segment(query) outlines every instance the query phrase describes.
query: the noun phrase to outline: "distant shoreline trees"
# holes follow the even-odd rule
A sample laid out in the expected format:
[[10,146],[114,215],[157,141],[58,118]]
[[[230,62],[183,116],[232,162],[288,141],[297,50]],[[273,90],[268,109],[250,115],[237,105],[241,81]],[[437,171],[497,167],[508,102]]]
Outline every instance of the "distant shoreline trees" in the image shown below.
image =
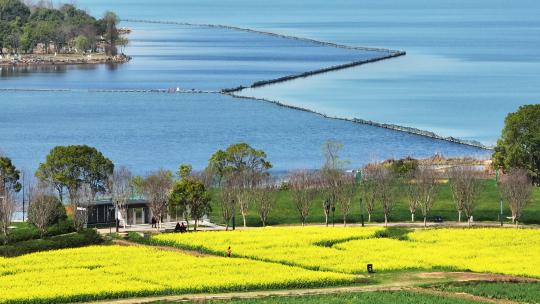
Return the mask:
[[117,46],[123,46],[127,45],[127,40],[119,34],[117,27],[119,19],[113,12],[106,12],[103,18],[97,19],[72,4],[65,4],[57,8],[42,2],[27,5],[19,0],[0,0],[0,54],[16,54],[23,53],[27,54],[38,53],[82,53],[102,51],[110,56],[118,54]]

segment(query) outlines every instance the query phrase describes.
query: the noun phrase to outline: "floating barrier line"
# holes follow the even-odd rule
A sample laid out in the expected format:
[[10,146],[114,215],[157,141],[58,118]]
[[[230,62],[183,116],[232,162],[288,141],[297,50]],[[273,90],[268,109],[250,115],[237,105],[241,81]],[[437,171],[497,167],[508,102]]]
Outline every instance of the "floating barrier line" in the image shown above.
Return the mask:
[[163,21],[139,19],[121,19],[121,21],[128,22],[137,23],[160,24],[175,25],[199,27],[216,28],[227,29],[275,37],[306,42],[337,48],[356,50],[381,52],[396,53],[406,54],[402,51],[394,50],[383,48],[361,47],[344,45],[331,42],[322,41],[309,38],[280,34],[272,32],[234,26],[218,24],[205,24],[171,21]]
[[285,76],[269,80],[258,81],[247,87],[243,86],[221,89],[225,93],[237,92],[247,88],[254,88],[293,80],[299,78],[303,78],[315,75],[343,69],[365,64],[384,60],[406,55],[405,51],[394,50],[382,48],[359,47],[346,45],[306,38],[294,36],[279,34],[271,32],[233,26],[218,24],[200,24],[184,22],[147,20],[141,19],[121,19],[125,22],[154,24],[177,25],[184,26],[197,27],[218,28],[239,31],[275,37],[285,39],[306,42],[336,48],[384,53],[386,54],[374,58],[359,60],[347,63],[319,69],[292,75]]
[[273,104],[282,107],[294,110],[306,112],[320,116],[327,119],[337,120],[350,122],[378,127],[406,133],[454,143],[473,147],[486,150],[492,150],[492,148],[475,141],[464,140],[452,137],[443,137],[432,132],[410,127],[401,126],[393,124],[378,123],[373,121],[356,118],[347,118],[332,116],[306,108],[291,105],[278,101],[266,99],[239,95],[232,92],[196,90],[184,90],[172,92],[166,89],[43,89],[21,88],[0,88],[0,92],[72,92],[95,93],[137,93],[172,94],[217,94],[226,95],[238,99],[251,100]]
[[[311,113],[327,119],[339,120],[378,127],[429,138],[473,147],[486,150],[491,150],[493,149],[477,141],[464,140],[452,137],[444,137],[432,132],[415,128],[377,122],[356,118],[348,118],[332,116],[306,108],[295,106],[272,100],[239,95],[234,93],[247,88],[242,86],[234,88],[224,89],[220,91],[188,90],[172,91],[169,89],[44,89],[0,88],[0,92],[5,91],[48,92],[86,92],[90,93],[94,92],[111,93],[157,93],[184,94],[188,93],[199,94],[218,94],[227,95],[237,99],[248,99],[273,104],[278,106],[300,111]],[[214,24],[199,24],[183,22],[146,20],[138,19],[121,19],[125,22],[176,25],[227,29],[288,39],[312,43],[330,47],[354,50],[380,52],[384,52],[388,55],[368,59],[355,61],[343,64],[282,77],[274,79],[259,81],[252,84],[249,88],[254,88],[277,83],[288,81],[295,79],[347,68],[383,60],[406,55],[406,52],[402,51],[380,48],[358,47],[350,46],[307,38],[285,35],[269,32],[233,26]]]
[[487,146],[477,141],[465,140],[457,138],[441,136],[433,132],[410,127],[403,126],[392,124],[383,123],[357,118],[348,118],[332,116],[306,108],[291,105],[278,101],[260,98],[238,95],[231,92],[223,92],[221,93],[238,99],[246,99],[269,103],[282,107],[315,114],[327,119],[339,120],[388,129],[401,132],[429,138],[468,146],[491,151],[492,147]]
[[222,91],[212,90],[178,90],[180,91],[165,89],[51,89],[29,88],[0,88],[0,92],[71,92],[94,93],[158,93],[181,94],[220,94]]

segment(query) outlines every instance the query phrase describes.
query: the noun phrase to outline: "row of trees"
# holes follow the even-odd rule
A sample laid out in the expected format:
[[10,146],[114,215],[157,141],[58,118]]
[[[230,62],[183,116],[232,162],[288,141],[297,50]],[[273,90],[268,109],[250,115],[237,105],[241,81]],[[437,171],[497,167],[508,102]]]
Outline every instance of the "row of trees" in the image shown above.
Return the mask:
[[[292,203],[297,211],[301,223],[305,224],[314,204],[318,202],[322,204],[327,226],[337,207],[341,213],[345,226],[354,200],[360,197],[370,220],[377,207],[383,212],[386,226],[398,201],[405,196],[407,200],[412,222],[418,210],[422,216],[425,226],[442,184],[448,180],[460,221],[464,213],[470,225],[479,196],[483,188],[485,176],[473,167],[457,166],[442,174],[431,167],[420,167],[417,161],[409,158],[401,160],[367,165],[357,175],[343,170],[347,162],[338,157],[343,145],[329,140],[323,147],[325,162],[319,171],[302,170],[290,172],[286,182],[279,185],[268,171],[272,166],[264,151],[255,149],[244,143],[235,144],[213,154],[206,169],[201,172],[192,172],[190,165],[181,165],[175,177],[171,171],[161,169],[146,176],[135,176],[125,167],[115,168],[113,163],[95,148],[84,146],[61,146],[53,148],[36,172],[38,182],[29,189],[30,210],[29,219],[44,235],[48,226],[65,216],[63,205],[66,201],[72,206],[74,227],[78,230],[82,229],[87,219],[86,212],[95,201],[97,195],[108,195],[124,220],[127,219],[128,203],[134,193],[142,194],[148,202],[151,211],[159,226],[165,213],[182,215],[184,219],[194,219],[196,229],[200,219],[211,211],[211,200],[216,201],[227,230],[237,211],[242,215],[243,226],[247,226],[247,214],[255,207],[263,225],[267,224],[271,211],[276,206],[277,194],[280,189],[290,190]],[[523,210],[530,200],[532,187],[529,169],[512,168],[506,169],[500,180],[501,197],[507,202],[512,212],[512,220],[517,224]],[[15,206],[15,197],[22,187],[19,181],[20,173],[8,157],[0,156],[0,230],[6,242]]]
[[0,55],[5,48],[8,53],[31,53],[40,44],[44,47],[44,51],[48,53],[51,49],[51,45],[55,52],[96,52],[100,44],[108,55],[116,55],[118,45],[125,46],[127,42],[126,38],[120,36],[117,29],[118,18],[113,12],[106,12],[102,19],[97,19],[86,12],[71,4],[64,4],[57,9],[49,2],[40,1],[36,4],[28,3],[28,5],[18,0],[0,0]]

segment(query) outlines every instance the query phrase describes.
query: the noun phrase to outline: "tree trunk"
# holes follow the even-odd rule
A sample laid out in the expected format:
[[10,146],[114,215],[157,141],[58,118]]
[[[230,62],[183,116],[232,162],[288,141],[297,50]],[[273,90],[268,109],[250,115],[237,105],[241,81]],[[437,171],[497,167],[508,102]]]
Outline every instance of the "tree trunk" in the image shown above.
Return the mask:
[[189,224],[188,217],[187,213],[184,213],[183,217],[184,217],[185,222],[186,220],[186,231],[189,231]]
[[198,223],[198,219],[196,218],[194,222],[194,231],[197,231]]
[[411,222],[415,222],[415,214],[413,213],[411,213]]
[[424,227],[427,227],[427,218],[428,217],[424,216]]
[[347,224],[346,220],[346,216],[344,216],[343,221],[344,226],[345,228]]
[[247,227],[246,220],[246,215],[243,213],[242,212],[243,224],[244,228]]
[[371,213],[368,213],[368,223],[372,222],[371,221]]
[[471,218],[469,215],[468,220],[468,226],[471,227]]
[[458,210],[458,222],[460,223],[461,222],[461,218],[462,212],[461,210]]
[[387,214],[384,214],[384,223],[385,227],[387,227],[388,221]]
[[325,224],[327,228],[329,223],[329,218],[327,213],[325,211]]

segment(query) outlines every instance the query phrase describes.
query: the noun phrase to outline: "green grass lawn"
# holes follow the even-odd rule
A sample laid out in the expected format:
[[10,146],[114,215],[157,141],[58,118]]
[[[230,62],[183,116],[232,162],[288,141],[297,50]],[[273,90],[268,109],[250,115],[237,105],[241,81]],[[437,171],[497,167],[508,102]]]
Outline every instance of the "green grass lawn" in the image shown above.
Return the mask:
[[[500,194],[495,180],[491,179],[484,182],[485,187],[479,199],[475,212],[473,214],[475,221],[498,221]],[[289,191],[280,191],[278,194],[277,203],[269,218],[269,225],[286,224],[298,224],[299,220]],[[442,185],[435,204],[430,215],[441,215],[445,221],[457,221],[457,213],[450,189],[448,184]],[[521,222],[531,224],[540,224],[540,188],[535,187],[532,202],[523,213]],[[402,196],[399,200],[390,218],[391,221],[410,221],[411,218],[406,198]],[[321,197],[313,203],[311,211],[307,221],[311,223],[320,223],[324,222],[324,216]],[[348,218],[348,223],[356,223],[360,222],[360,206],[359,199],[356,199],[351,212]],[[249,226],[260,226],[261,222],[254,206],[250,206],[250,211],[247,218],[247,222]],[[214,202],[211,217],[212,221],[219,223],[222,222],[219,205]],[[372,221],[381,222],[384,218],[380,207],[377,207],[372,217]],[[336,208],[335,221],[338,224],[343,222],[339,208]],[[239,227],[242,223],[242,219],[239,212],[235,220]],[[505,217],[510,215],[509,207],[505,206],[504,211]],[[421,214],[417,210],[416,219],[421,221]],[[364,216],[367,222],[367,215],[364,211]],[[463,221],[466,215],[462,215]]]
[[[30,223],[26,222],[15,222],[10,225],[15,228],[10,230],[9,239],[9,243],[13,243],[35,239],[40,239],[40,233],[38,229]],[[69,233],[74,231],[74,229],[71,220],[63,220],[57,224],[50,226],[47,230],[46,236],[54,236]],[[3,244],[4,237],[0,234],[0,244]]]
[[450,283],[432,286],[432,288],[445,291],[454,292],[463,292],[484,297],[509,300],[527,303],[540,303],[540,283],[530,283],[498,282],[464,282],[462,283]]
[[[270,297],[251,299],[234,299],[209,301],[204,303],[221,304],[221,303],[244,304],[268,304],[281,303],[304,304],[318,303],[331,304],[341,304],[345,303],[358,304],[393,304],[397,303],[404,304],[459,304],[480,303],[473,301],[456,298],[446,298],[438,296],[406,292],[364,292],[362,293],[350,293],[321,295],[299,296],[277,297]],[[174,302],[156,302],[154,303],[166,304]]]

